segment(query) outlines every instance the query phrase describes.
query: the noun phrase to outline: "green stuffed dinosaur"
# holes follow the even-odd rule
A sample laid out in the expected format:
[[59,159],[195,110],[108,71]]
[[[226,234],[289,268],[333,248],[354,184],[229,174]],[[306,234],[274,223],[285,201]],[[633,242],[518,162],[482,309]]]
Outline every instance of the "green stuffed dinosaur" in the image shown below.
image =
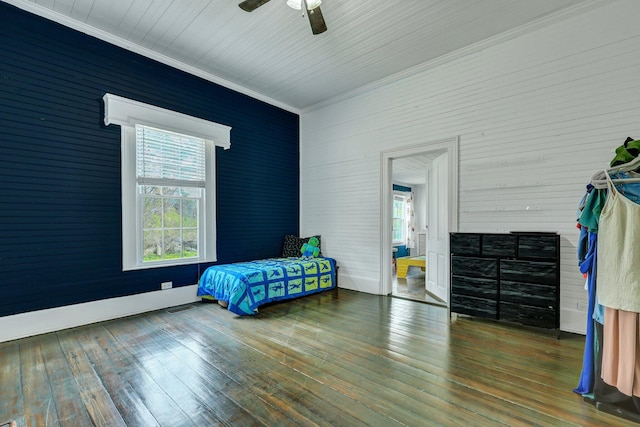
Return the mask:
[[311,237],[308,242],[303,245],[301,249],[302,257],[306,259],[316,257],[319,255],[320,251],[319,246],[318,248],[319,242],[316,237]]

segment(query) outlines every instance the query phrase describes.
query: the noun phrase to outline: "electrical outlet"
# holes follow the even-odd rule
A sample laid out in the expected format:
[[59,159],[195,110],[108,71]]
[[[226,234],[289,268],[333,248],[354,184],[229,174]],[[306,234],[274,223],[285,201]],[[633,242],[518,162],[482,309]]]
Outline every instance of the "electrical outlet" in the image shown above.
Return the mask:
[[166,282],[162,282],[161,285],[161,290],[171,289],[172,287],[172,281],[168,281]]

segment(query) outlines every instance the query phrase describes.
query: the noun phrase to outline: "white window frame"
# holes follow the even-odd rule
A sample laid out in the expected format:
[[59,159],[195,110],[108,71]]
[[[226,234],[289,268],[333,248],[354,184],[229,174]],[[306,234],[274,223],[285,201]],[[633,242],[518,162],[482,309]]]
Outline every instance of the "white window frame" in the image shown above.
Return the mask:
[[[396,202],[396,198],[402,198],[403,207],[402,211],[403,213],[402,220],[403,218],[402,231],[402,239],[398,241],[392,240],[392,246],[399,246],[406,245],[406,230],[407,226],[406,209],[406,205],[407,193],[405,192],[395,191],[393,192],[392,203]],[[392,213],[391,221],[393,226],[393,221],[395,218]],[[392,235],[393,238],[393,232]]]
[[[107,93],[103,97],[105,108],[105,125],[121,125],[122,214],[123,271],[207,262],[217,261],[216,237],[215,186],[215,147],[220,146],[226,150],[230,148],[230,135],[231,127],[197,118],[176,112]],[[205,139],[206,169],[205,202],[201,215],[204,237],[198,258],[180,259],[152,262],[142,262],[140,249],[141,221],[140,206],[137,201],[136,156],[136,124],[144,125]]]

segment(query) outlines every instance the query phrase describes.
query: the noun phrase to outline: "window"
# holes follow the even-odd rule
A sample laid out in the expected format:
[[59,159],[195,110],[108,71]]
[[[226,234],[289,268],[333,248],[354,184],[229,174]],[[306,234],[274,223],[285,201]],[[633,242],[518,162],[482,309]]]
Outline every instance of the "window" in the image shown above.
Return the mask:
[[406,243],[405,233],[406,229],[405,209],[406,199],[404,195],[398,193],[394,193],[393,200],[392,229],[392,243],[395,245],[402,245]]
[[112,95],[105,94],[105,124],[119,124],[121,128],[122,162],[122,220],[123,270],[128,270],[215,261],[217,256],[216,250],[215,181],[215,146],[230,148],[230,131],[229,127]]
[[142,225],[138,258],[144,263],[173,260],[198,259],[204,237],[200,233],[201,214],[205,200],[206,172],[205,140],[141,125],[136,125],[137,203],[140,207],[138,211]]

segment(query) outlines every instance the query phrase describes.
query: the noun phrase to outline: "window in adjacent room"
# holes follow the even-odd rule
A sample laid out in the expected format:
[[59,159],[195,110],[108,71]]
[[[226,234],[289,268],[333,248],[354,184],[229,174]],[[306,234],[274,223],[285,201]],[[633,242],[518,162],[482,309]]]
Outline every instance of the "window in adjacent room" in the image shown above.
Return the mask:
[[123,270],[129,270],[216,261],[215,147],[220,146],[226,149],[230,147],[230,127],[113,95],[107,93],[104,97],[105,105],[105,123],[121,125],[122,165],[122,232]]
[[395,245],[404,245],[406,242],[405,236],[406,226],[405,212],[406,212],[405,206],[406,200],[404,195],[398,193],[394,193],[393,200],[392,230],[392,243]]

